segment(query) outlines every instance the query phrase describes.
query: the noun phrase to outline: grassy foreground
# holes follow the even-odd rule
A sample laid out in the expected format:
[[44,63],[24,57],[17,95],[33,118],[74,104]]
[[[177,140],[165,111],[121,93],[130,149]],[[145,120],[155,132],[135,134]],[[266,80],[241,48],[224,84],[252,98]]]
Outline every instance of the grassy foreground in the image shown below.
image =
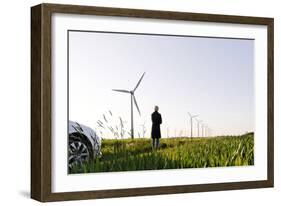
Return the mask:
[[254,165],[254,137],[253,133],[240,136],[235,136],[208,138],[164,138],[160,139],[160,148],[157,150],[152,150],[151,145],[151,139],[147,138],[114,140],[104,139],[102,142],[102,157],[98,158],[91,162],[88,162],[83,165],[72,168],[71,173],[111,172],[116,171],[152,170],[163,169],[197,168],[210,167],[233,166],[239,166]]

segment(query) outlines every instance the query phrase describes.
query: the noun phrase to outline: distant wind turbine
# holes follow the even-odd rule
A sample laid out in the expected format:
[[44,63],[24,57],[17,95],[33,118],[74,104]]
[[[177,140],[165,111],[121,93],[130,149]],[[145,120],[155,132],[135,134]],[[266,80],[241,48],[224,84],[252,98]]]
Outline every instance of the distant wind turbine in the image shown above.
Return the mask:
[[200,115],[191,115],[188,111],[188,114],[190,118],[191,132],[191,139],[193,136],[193,118],[197,117],[198,116]]
[[130,91],[128,90],[113,89],[113,91],[119,92],[128,93],[131,95],[131,130],[130,134],[132,139],[134,138],[134,132],[133,115],[133,101],[139,113],[139,115],[141,115],[136,99],[134,94],[136,90],[140,84],[145,74],[145,71],[143,74],[136,85],[134,89]]
[[205,137],[208,137],[209,136],[208,131],[208,125],[206,124],[204,124],[204,129]]
[[205,130],[206,136],[210,137],[211,135],[211,131],[212,131],[210,127],[208,126],[206,126],[206,132]]
[[201,131],[202,135],[203,138],[204,136],[204,129],[205,125],[203,124],[201,124],[202,133]]
[[197,123],[198,135],[199,138],[200,136],[200,123],[202,123],[202,120],[195,119]]

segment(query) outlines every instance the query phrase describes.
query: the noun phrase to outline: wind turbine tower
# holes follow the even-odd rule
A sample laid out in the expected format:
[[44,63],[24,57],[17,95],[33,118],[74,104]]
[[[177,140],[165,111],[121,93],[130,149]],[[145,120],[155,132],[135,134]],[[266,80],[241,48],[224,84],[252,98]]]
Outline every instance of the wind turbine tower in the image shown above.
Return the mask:
[[145,74],[145,71],[141,77],[133,90],[129,91],[130,90],[113,89],[113,91],[125,93],[129,93],[131,96],[131,132],[130,132],[132,140],[134,137],[134,131],[133,114],[133,101],[138,111],[139,115],[141,115],[136,99],[134,94],[136,90],[140,84]]
[[205,124],[204,127],[204,132],[206,137],[209,137],[208,128],[209,128],[207,124]]
[[188,114],[190,118],[191,134],[191,139],[193,136],[193,118],[197,117],[199,115],[191,115],[188,111]]
[[198,134],[197,132],[199,138],[200,136],[200,125],[202,122],[202,120],[195,119],[197,123]]
[[201,124],[201,129],[202,137],[204,137],[204,129],[205,125],[203,124]]

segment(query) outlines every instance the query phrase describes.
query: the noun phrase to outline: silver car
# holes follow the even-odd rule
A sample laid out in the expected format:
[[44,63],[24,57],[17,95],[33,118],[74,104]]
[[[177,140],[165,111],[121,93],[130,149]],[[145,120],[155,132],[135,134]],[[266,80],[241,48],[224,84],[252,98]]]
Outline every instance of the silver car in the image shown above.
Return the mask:
[[69,121],[69,126],[68,153],[68,164],[69,168],[71,168],[75,165],[80,165],[84,162],[95,159],[96,158],[100,156],[101,156],[101,138],[96,134],[94,130],[89,127],[86,126],[78,123],[77,122]]

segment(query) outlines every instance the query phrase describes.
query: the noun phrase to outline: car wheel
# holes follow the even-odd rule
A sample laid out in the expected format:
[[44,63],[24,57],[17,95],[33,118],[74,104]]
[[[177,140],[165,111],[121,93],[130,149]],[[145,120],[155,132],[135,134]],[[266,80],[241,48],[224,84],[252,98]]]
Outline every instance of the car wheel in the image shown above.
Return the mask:
[[74,133],[69,135],[69,139],[68,158],[69,167],[70,169],[72,168],[76,165],[78,165],[79,166],[88,161],[91,160],[92,154],[93,152],[91,148],[90,144],[87,140],[85,136],[81,134],[76,134]]

